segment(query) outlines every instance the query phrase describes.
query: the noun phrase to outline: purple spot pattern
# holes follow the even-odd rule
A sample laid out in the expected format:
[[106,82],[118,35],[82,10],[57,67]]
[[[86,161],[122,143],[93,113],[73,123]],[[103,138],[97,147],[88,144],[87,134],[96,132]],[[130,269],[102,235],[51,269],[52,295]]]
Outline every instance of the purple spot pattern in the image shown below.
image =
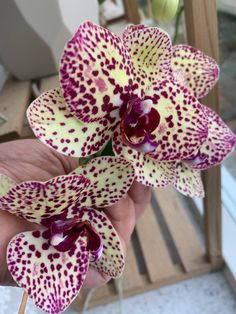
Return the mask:
[[171,41],[169,35],[164,31],[158,28],[154,27],[146,27],[143,25],[130,25],[124,30],[122,38],[125,45],[134,64],[134,73],[133,80],[137,87],[139,96],[142,97],[145,95],[145,90],[147,86],[169,75],[170,71],[171,59]]
[[172,185],[180,192],[185,195],[191,197],[204,197],[205,194],[203,184],[201,178],[201,172],[187,167],[183,162],[176,162],[174,166],[174,170],[173,181]]
[[193,93],[196,98],[201,98],[207,95],[217,82],[219,78],[219,68],[215,60],[207,56],[197,49],[193,47],[185,45],[175,45],[172,50],[172,55],[171,66],[173,73],[175,79],[181,84],[187,87],[189,91]]
[[66,309],[77,295],[85,279],[89,264],[89,253],[86,249],[86,239],[82,238],[78,239],[70,251],[64,252],[59,252],[53,247],[48,245],[48,239],[44,238],[44,230],[39,230],[32,232],[27,232],[16,235],[11,241],[8,247],[7,256],[8,268],[14,279],[19,286],[27,291],[28,295],[32,298],[35,304],[46,313],[55,314],[60,313]]
[[27,113],[28,119],[32,129],[37,137],[48,146],[67,156],[88,156],[93,154],[100,150],[107,142],[113,134],[113,130],[117,123],[116,119],[111,119],[102,118],[98,121],[89,124],[89,126],[81,122],[69,112],[64,100],[60,88],[54,89],[47,92],[38,97],[29,107]]
[[236,144],[236,136],[228,127],[223,121],[214,111],[209,108],[204,106],[204,113],[208,116],[209,122],[209,129],[208,136],[206,140],[201,147],[197,155],[201,154],[202,158],[200,160],[197,158],[187,161],[186,160],[186,165],[194,169],[202,170],[221,163],[228,155],[234,148]]
[[4,196],[0,198],[0,208],[8,211],[31,222],[41,224],[42,221],[55,215],[65,212],[67,216],[66,218],[70,218],[71,214],[68,208],[76,202],[78,201],[82,191],[86,189],[90,183],[88,179],[82,176],[74,175],[69,175],[67,176],[62,176],[56,177],[44,183],[35,181],[24,182],[16,185]]
[[134,170],[133,166],[127,160],[116,157],[111,157],[105,156],[92,159],[87,165],[78,168],[72,173],[75,174],[84,176],[91,181],[91,185],[84,191],[81,192],[80,201],[80,205],[87,207],[103,207],[108,206],[115,203],[120,199],[125,196],[131,185],[135,177]]
[[90,22],[83,22],[80,26],[75,34],[65,47],[60,64],[60,81],[64,97],[70,111],[79,119],[84,122],[89,122],[96,121],[102,117],[107,116],[113,111],[119,108],[123,102],[122,95],[128,93],[130,88],[131,83],[130,79],[133,68],[132,62],[128,53],[120,38],[109,31],[101,27]]

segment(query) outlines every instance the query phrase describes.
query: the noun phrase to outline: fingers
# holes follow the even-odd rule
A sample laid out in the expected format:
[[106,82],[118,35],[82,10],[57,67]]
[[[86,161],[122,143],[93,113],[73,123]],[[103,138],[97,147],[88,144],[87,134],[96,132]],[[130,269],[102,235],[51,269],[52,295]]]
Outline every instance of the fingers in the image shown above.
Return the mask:
[[113,205],[104,209],[104,211],[113,225],[120,237],[123,244],[124,250],[126,245],[127,245],[129,241],[135,225],[135,209],[134,204],[129,196],[127,195],[126,197],[120,200],[120,201]]
[[88,288],[97,288],[107,283],[110,279],[110,277],[103,275],[98,272],[92,268],[90,267],[86,277],[85,282],[84,281],[83,287]]
[[20,182],[29,180],[46,181],[53,177],[69,173],[78,167],[78,159],[76,158],[64,156],[43,144],[38,139],[32,139],[28,140],[19,140],[6,143],[0,144],[0,173],[5,174],[17,182]]
[[134,182],[130,189],[128,193],[130,197],[134,203],[135,209],[135,214],[136,222],[139,218],[144,212],[151,200],[151,188],[146,186],[136,181],[134,181]]

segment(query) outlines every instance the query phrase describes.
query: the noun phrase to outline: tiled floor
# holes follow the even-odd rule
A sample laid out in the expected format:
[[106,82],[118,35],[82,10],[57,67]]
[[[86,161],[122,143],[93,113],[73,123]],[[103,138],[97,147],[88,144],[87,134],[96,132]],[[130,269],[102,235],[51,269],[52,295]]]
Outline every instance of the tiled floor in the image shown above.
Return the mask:
[[[236,314],[236,300],[235,296],[231,290],[222,273],[215,273],[193,279],[147,293],[127,299],[123,301],[123,314],[192,314]],[[95,309],[88,311],[87,314],[119,314],[119,305],[117,302],[105,306],[101,306]],[[71,311],[67,313],[73,314],[76,313]]]
[[[147,293],[126,299],[122,302],[123,314],[208,314],[236,314],[236,299],[223,274],[221,273],[213,273],[170,286],[161,288]],[[0,314],[16,314],[21,300],[22,290],[18,288],[0,287]],[[107,305],[98,307],[89,311],[85,314],[120,314],[118,301]],[[42,314],[42,312],[36,309],[30,300],[28,303],[26,314]],[[64,312],[67,314],[74,314],[79,313],[71,309]]]

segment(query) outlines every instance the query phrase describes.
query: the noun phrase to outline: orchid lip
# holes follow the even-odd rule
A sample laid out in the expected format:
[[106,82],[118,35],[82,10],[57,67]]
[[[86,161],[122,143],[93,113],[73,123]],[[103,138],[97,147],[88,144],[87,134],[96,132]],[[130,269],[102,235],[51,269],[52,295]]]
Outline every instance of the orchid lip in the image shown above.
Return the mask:
[[127,109],[122,118],[121,124],[120,128],[124,143],[133,148],[141,152],[147,153],[155,150],[158,145],[152,138],[153,137],[151,133],[157,128],[160,122],[160,116],[158,112],[154,107],[152,99],[146,99],[142,100],[138,98],[134,98],[128,102]]
[[89,221],[83,221],[78,218],[70,218],[72,219],[54,221],[50,227],[51,235],[50,244],[58,250],[62,252],[69,251],[73,245],[76,240],[81,236],[87,236],[87,248],[90,252],[96,262],[100,257],[103,251],[103,247],[100,235],[94,230]]

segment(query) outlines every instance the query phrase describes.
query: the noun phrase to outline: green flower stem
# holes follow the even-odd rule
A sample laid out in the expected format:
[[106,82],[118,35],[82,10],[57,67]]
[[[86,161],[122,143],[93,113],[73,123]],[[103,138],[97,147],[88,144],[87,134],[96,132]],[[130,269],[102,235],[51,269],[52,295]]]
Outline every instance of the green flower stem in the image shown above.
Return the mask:
[[83,157],[79,158],[79,165],[82,166],[86,165],[88,162],[94,158],[104,156],[115,156],[115,155],[112,148],[112,139],[110,139],[108,143],[100,151],[95,154],[88,157]]
[[175,45],[178,39],[179,33],[179,29],[180,21],[182,14],[184,10],[184,6],[181,6],[176,16],[175,27],[175,33],[172,41],[173,45]]

